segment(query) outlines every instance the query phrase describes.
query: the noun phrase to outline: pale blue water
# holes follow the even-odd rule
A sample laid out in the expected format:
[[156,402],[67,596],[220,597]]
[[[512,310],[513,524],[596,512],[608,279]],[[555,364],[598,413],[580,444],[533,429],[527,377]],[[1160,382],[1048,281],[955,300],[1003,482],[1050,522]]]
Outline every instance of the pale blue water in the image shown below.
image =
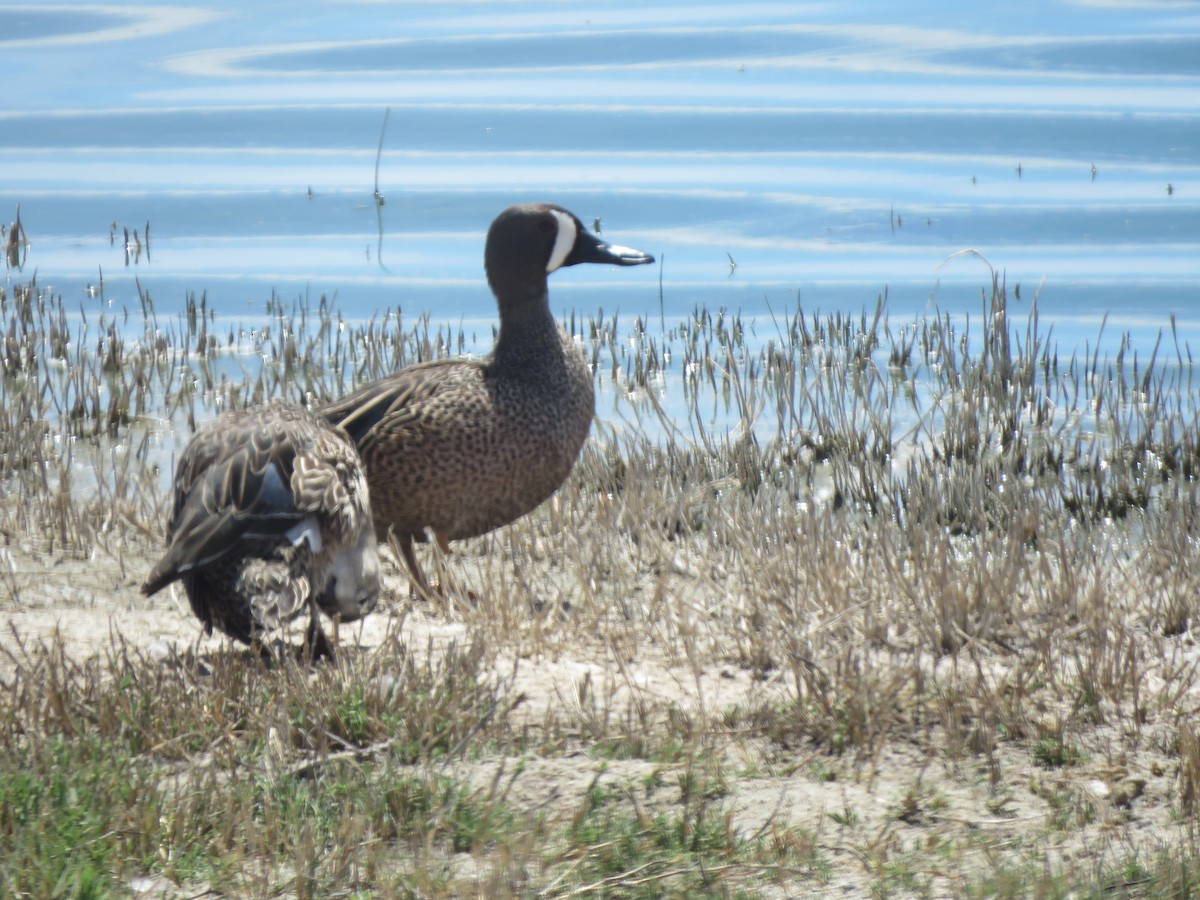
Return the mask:
[[[493,215],[512,201],[547,198],[601,223],[606,237],[659,255],[668,320],[703,304],[753,315],[788,309],[861,311],[886,287],[893,321],[934,309],[977,315],[987,267],[955,251],[977,249],[1029,299],[1040,286],[1040,311],[1067,354],[1092,338],[1105,311],[1113,337],[1129,330],[1146,350],[1174,313],[1184,342],[1200,344],[1200,4],[1053,1],[979,5],[952,3],[299,3],[128,4],[109,8],[0,3],[0,53],[7,79],[0,107],[0,216],[10,222],[18,205],[32,246],[23,273],[86,305],[102,302],[86,292],[104,271],[104,303],[136,309],[135,275],[163,312],[182,306],[187,292],[204,292],[225,322],[260,315],[268,297],[331,294],[346,317],[364,318],[385,305],[448,322],[490,322],[495,310],[482,278],[482,238]],[[554,276],[555,309],[659,317],[658,266],[627,270],[578,268]],[[152,253],[126,265],[121,236],[150,222]],[[390,107],[378,179],[384,196],[382,254],[372,194],[377,143]]]

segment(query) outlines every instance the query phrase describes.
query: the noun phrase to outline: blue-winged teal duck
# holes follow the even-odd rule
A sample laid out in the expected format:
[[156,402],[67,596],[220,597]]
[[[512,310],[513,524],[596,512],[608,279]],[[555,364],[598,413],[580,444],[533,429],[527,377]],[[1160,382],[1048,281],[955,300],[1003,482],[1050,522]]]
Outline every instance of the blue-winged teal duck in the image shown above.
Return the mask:
[[493,221],[487,236],[484,259],[488,283],[497,299],[501,327],[492,353],[484,359],[444,359],[410,366],[322,407],[321,414],[351,435],[362,457],[371,491],[375,530],[380,539],[396,538],[417,591],[428,594],[429,586],[415,558],[412,544],[433,537],[444,551],[448,541],[484,534],[533,510],[562,484],[576,461],[594,416],[593,378],[581,349],[559,327],[549,308],[547,275],[562,267],[585,262],[629,266],[653,263],[651,254],[606,243],[590,233],[571,212],[552,204],[526,204],[508,208]]
[[241,642],[259,645],[264,634],[307,610],[311,619],[305,646],[311,657],[332,656],[332,649],[318,622],[317,609],[338,621],[352,621],[372,611],[379,593],[379,562],[369,503],[369,489],[358,454],[346,436],[300,406],[278,401],[265,406],[226,413],[196,431],[179,459],[174,485],[174,504],[168,527],[167,550],[140,588],[147,596],[181,579],[193,611],[210,634],[213,626]]

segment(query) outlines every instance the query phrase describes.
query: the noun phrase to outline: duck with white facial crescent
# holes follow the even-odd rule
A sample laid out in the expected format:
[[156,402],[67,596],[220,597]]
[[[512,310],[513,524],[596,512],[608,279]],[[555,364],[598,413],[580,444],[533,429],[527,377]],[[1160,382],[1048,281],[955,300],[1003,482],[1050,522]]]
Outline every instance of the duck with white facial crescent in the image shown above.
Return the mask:
[[636,266],[654,262],[650,254],[606,243],[586,230],[575,215],[554,204],[536,203],[508,207],[492,222],[485,243],[485,272],[499,309],[499,334],[491,354],[481,359],[450,358],[409,366],[324,406],[319,412],[353,438],[362,457],[370,487],[375,528],[380,540],[396,539],[417,591],[428,595],[430,586],[416,560],[412,544],[433,538],[445,550],[448,542],[484,534],[532,511],[563,483],[578,457],[594,415],[593,377],[582,351],[557,323],[550,311],[547,276],[560,268],[585,263]]

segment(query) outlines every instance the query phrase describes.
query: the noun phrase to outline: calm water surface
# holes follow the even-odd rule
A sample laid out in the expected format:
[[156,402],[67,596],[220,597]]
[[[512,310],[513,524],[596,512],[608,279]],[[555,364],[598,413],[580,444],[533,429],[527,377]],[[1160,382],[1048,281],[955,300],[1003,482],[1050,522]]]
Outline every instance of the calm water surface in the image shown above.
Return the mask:
[[[1200,345],[1200,5],[1191,2],[1014,2],[999,7],[952,3],[689,3],[353,2],[55,5],[0,3],[0,52],[8,77],[0,112],[0,217],[11,222],[18,206],[31,246],[22,272],[83,305],[137,308],[135,276],[164,313],[182,307],[187,292],[204,293],[226,323],[254,320],[269,298],[331,295],[347,318],[365,318],[386,305],[446,322],[487,325],[495,316],[481,267],[483,233],[494,214],[515,200],[546,199],[564,204],[613,239],[659,255],[667,324],[701,304],[753,316],[789,310],[861,312],[886,288],[893,321],[935,310],[977,316],[988,269],[957,251],[973,247],[1021,288],[1024,305],[1040,289],[1040,311],[1067,354],[1095,337],[1103,313],[1114,341],[1127,330],[1146,351],[1174,314],[1182,341]],[[551,288],[555,309],[659,317],[659,269],[582,268],[556,274]],[[126,260],[123,231],[143,233],[149,222],[152,253]],[[380,233],[373,192],[380,131],[379,190],[386,199]],[[88,294],[103,273],[104,298]]]

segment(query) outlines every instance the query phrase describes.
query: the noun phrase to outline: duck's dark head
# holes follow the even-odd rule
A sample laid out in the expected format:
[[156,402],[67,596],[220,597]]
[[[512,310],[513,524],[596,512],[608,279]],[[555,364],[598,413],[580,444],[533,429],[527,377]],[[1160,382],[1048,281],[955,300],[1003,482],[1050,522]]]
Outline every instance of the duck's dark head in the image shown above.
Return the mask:
[[485,268],[489,283],[502,302],[509,298],[545,294],[546,275],[560,268],[581,263],[595,263],[626,266],[654,263],[654,256],[638,250],[606,243],[586,229],[577,217],[562,207],[545,203],[515,205],[503,211],[493,222],[488,233],[485,251]]

